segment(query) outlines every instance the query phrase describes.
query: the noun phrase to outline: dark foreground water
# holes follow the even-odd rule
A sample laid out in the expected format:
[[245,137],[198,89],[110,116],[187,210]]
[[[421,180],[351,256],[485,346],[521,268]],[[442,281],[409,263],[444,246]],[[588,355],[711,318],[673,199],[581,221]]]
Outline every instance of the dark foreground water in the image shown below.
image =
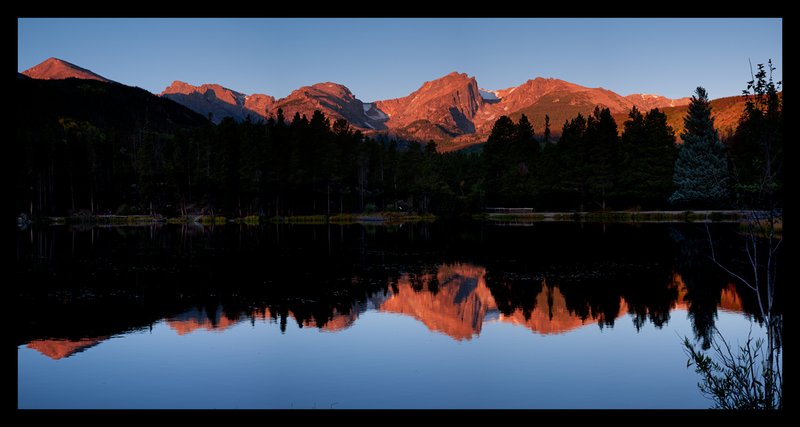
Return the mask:
[[[697,390],[698,376],[688,367],[681,343],[684,336],[703,346],[715,326],[730,341],[744,340],[750,330],[762,336],[752,295],[708,263],[708,236],[703,225],[538,223],[531,227],[437,223],[382,227],[308,225],[196,227],[177,226],[77,229],[59,226],[18,232],[14,290],[17,294],[18,408],[689,408],[705,408],[711,405]],[[721,255],[737,264],[735,225],[715,225],[710,229]]]

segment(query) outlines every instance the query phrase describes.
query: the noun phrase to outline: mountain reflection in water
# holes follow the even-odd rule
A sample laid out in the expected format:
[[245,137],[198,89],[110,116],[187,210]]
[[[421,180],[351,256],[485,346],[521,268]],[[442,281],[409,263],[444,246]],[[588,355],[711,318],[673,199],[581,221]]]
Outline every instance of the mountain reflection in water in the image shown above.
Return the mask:
[[[331,318],[300,317],[290,310],[285,313],[302,327],[315,327],[324,332],[336,332],[351,327],[366,309],[409,316],[423,323],[429,330],[444,334],[456,340],[469,340],[479,336],[483,325],[488,322],[504,322],[524,327],[537,334],[562,334],[591,324],[608,325],[628,313],[635,314],[622,296],[618,302],[619,309],[612,319],[607,318],[604,311],[581,315],[570,308],[570,303],[557,284],[552,284],[543,278],[535,285],[539,290],[526,305],[534,308],[529,312],[519,307],[504,312],[499,309],[487,280],[487,272],[484,267],[466,263],[443,264],[431,269],[414,273],[405,273],[382,289],[372,293],[366,301],[354,303],[345,313],[334,310]],[[200,330],[222,332],[241,322],[265,322],[277,323],[282,314],[265,306],[252,308],[248,311],[227,312],[222,305],[208,307],[193,307],[180,313],[162,318],[177,335],[186,335]],[[110,337],[109,336],[85,337],[75,340],[65,339],[34,339],[26,345],[53,359],[61,359],[83,351]],[[675,273],[664,286],[673,297],[667,302],[670,311],[690,311],[692,303],[686,299],[687,290],[681,274]],[[742,301],[734,284],[730,283],[720,291],[717,308],[738,313],[743,311]]]

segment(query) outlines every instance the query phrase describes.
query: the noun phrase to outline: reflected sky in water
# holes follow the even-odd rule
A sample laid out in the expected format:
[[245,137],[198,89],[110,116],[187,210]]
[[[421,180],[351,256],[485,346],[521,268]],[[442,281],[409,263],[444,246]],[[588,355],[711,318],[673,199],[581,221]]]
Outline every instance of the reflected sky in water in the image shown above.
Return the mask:
[[[697,393],[695,372],[686,368],[679,337],[692,334],[686,312],[678,310],[663,330],[648,324],[637,332],[630,317],[616,323],[614,328],[582,327],[563,334],[539,335],[520,325],[497,322],[486,322],[480,335],[471,340],[458,340],[432,331],[411,317],[374,311],[364,312],[353,326],[333,334],[289,323],[285,332],[269,320],[243,321],[221,330],[197,329],[181,336],[166,320],[156,323],[153,328],[113,337],[74,357],[55,360],[24,346],[19,347],[19,408],[531,408],[706,408],[709,403]],[[743,339],[750,321],[738,313],[720,312],[717,327]]]
[[[364,229],[349,229],[352,245],[342,243],[339,251],[328,251],[324,240],[311,255],[302,245],[319,240],[295,237],[296,247],[269,241],[246,246],[240,242],[251,237],[200,240],[201,249],[187,248],[209,257],[180,255],[156,233],[151,248],[126,235],[116,242],[106,235],[108,263],[83,248],[67,245],[44,263],[39,255],[18,262],[18,277],[32,279],[40,273],[84,277],[86,283],[80,291],[51,282],[22,296],[22,309],[37,314],[26,317],[18,336],[18,408],[455,408],[613,409],[618,408],[708,408],[709,402],[697,391],[698,376],[687,366],[681,343],[685,336],[700,343],[713,327],[719,328],[729,341],[744,340],[749,330],[762,333],[740,289],[699,262],[687,232],[664,227],[596,233],[563,227],[518,233],[517,237],[496,229],[462,231],[464,252],[484,254],[478,260],[434,261],[453,256],[452,235],[431,230],[363,233]],[[579,240],[572,246],[538,249],[528,243],[554,240]],[[246,273],[237,280],[215,282],[227,268]],[[106,264],[121,283],[90,279],[103,272]],[[279,245],[286,262],[261,265],[252,260],[275,259]],[[130,257],[130,247],[143,248],[153,256]],[[308,264],[310,257],[327,269],[297,268]],[[143,271],[151,271],[156,282],[142,281]],[[653,241],[663,243],[651,251],[641,243]],[[478,250],[491,242],[498,252]],[[240,284],[255,276],[256,286]],[[422,235],[445,245],[434,247]],[[348,242],[348,235],[341,229],[341,242]],[[241,251],[225,259],[232,247]],[[260,277],[275,278],[273,286]]]

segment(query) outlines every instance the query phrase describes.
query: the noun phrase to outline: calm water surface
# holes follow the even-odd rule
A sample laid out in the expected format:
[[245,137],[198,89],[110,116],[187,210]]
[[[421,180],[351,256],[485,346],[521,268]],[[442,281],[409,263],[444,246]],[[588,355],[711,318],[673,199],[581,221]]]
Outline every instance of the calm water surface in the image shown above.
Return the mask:
[[[697,390],[698,376],[687,366],[681,343],[684,336],[703,345],[714,326],[733,342],[762,331],[752,312],[753,298],[706,262],[708,246],[705,228],[696,225],[543,223],[528,227],[435,223],[383,227],[294,225],[210,228],[177,226],[78,229],[59,227],[20,231],[17,237],[16,291],[24,314],[18,334],[18,408],[705,408],[711,405]],[[735,228],[719,224],[711,229],[722,245],[735,247]]]

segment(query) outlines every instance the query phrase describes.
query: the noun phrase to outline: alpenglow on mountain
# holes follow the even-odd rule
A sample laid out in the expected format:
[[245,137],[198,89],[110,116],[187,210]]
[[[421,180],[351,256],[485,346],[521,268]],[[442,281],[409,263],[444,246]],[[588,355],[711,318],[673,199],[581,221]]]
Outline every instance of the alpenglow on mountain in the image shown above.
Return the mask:
[[[603,88],[590,88],[557,79],[539,77],[527,81],[518,86],[497,90],[481,88],[475,78],[462,73],[454,72],[440,78],[423,83],[420,88],[405,97],[371,102],[363,102],[345,86],[329,81],[299,88],[284,98],[278,99],[266,94],[244,94],[217,84],[204,84],[197,86],[176,80],[159,95],[185,106],[217,123],[228,117],[243,121],[249,116],[253,121],[276,116],[280,108],[286,121],[291,121],[295,113],[310,118],[315,110],[319,110],[332,121],[346,119],[351,126],[369,135],[424,142],[431,140],[437,142],[440,150],[447,151],[463,148],[484,141],[498,118],[505,115],[517,120],[524,113],[531,122],[537,134],[542,134],[545,124],[545,115],[549,115],[551,130],[557,136],[564,122],[580,114],[588,115],[597,106],[608,107],[614,115],[625,116],[634,106],[643,111],[653,108],[686,106],[691,98],[671,99],[656,95],[635,94],[624,96]],[[88,70],[55,58],[51,58],[23,72],[26,76],[38,79],[80,78],[111,81]]]
[[91,71],[78,66],[66,61],[56,58],[51,57],[39,64],[28,69],[21,73],[29,78],[48,80],[56,80],[72,78],[95,80],[106,82],[112,81]]
[[[420,88],[405,97],[367,102],[360,100],[345,86],[330,82],[301,87],[286,97],[275,101],[268,95],[254,94],[249,96],[215,85],[194,86],[178,82],[174,83],[161,94],[203,114],[213,113],[212,119],[217,123],[227,116],[241,121],[249,114],[252,118],[276,116],[278,109],[282,110],[286,121],[291,120],[295,113],[309,117],[318,109],[333,121],[344,118],[354,127],[369,135],[383,134],[396,138],[426,142],[433,139],[444,150],[458,149],[485,140],[497,118],[505,114],[515,120],[525,113],[539,134],[545,127],[545,114],[549,115],[552,131],[557,135],[563,122],[580,114],[588,115],[596,106],[607,107],[615,114],[627,114],[633,106],[641,110],[688,105],[690,98],[670,99],[662,96],[635,94],[624,97],[604,88],[589,88],[557,79],[535,78],[515,87],[492,91],[479,88],[476,78],[454,72],[437,79],[423,83]],[[250,99],[268,99],[256,107],[246,105]]]

